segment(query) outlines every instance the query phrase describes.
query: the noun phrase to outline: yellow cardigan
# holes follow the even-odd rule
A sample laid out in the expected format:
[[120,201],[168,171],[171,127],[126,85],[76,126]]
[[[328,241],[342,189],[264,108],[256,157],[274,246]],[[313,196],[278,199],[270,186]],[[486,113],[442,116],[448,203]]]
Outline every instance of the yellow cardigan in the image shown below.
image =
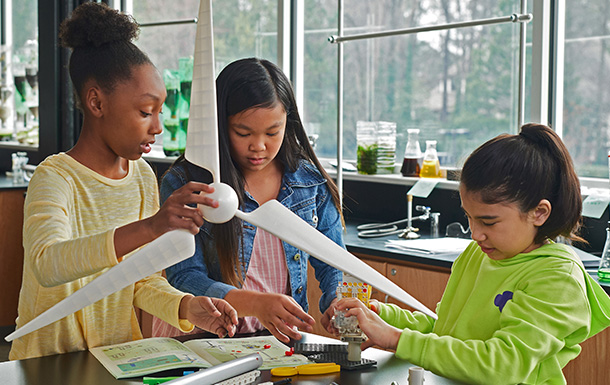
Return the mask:
[[[18,308],[17,328],[22,326],[41,313],[90,282],[109,268],[119,263],[115,254],[114,233],[116,228],[153,215],[159,208],[158,190],[155,176],[150,167],[144,160],[130,161],[128,175],[120,180],[109,179],[98,174],[81,164],[65,153],[49,156],[39,165],[29,184],[24,209],[24,270]],[[134,306],[154,315],[186,332],[195,328],[190,322],[178,319],[179,304],[185,294],[175,289],[159,274],[154,274],[54,323],[13,341],[9,358],[15,360],[88,349],[142,338]]]

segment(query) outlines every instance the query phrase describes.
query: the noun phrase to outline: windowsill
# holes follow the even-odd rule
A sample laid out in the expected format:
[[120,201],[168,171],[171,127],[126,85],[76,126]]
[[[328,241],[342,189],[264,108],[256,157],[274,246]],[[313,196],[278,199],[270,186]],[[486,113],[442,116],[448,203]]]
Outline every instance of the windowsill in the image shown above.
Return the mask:
[[34,145],[26,144],[16,141],[0,141],[0,148],[7,149],[22,151],[37,151],[38,149],[38,145]]
[[[400,174],[382,174],[368,175],[362,174],[352,171],[343,171],[343,180],[388,184],[410,186],[422,179],[415,177],[405,177]],[[435,186],[438,188],[457,191],[459,186],[459,182],[448,180],[444,178],[438,178],[439,183]],[[325,166],[325,168],[331,177],[336,177],[337,173],[336,168],[330,168]],[[433,178],[427,178],[431,180]]]
[[[350,171],[344,170],[342,174],[343,180],[363,182],[411,186],[421,179],[416,177],[403,177],[400,173],[388,174],[378,174],[372,175],[360,174],[355,171]],[[583,196],[587,196],[594,192],[604,194],[610,194],[610,184],[608,179],[584,177],[579,177],[581,185],[581,191]],[[153,147],[152,151],[143,157],[146,161],[171,164],[178,158],[165,156],[161,148]],[[439,182],[435,188],[456,191],[459,189],[459,181],[452,180],[448,180],[444,178],[439,178]],[[337,174],[336,167],[332,166],[330,162],[336,161],[329,158],[320,158],[322,165],[331,177],[336,178]],[[345,162],[349,163],[353,166],[352,162]],[[401,166],[397,165],[397,170]]]

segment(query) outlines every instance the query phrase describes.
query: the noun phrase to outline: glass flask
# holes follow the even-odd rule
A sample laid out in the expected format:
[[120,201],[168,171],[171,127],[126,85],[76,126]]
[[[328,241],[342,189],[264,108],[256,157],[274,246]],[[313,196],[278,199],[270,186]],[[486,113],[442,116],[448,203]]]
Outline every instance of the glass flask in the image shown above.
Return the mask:
[[[598,270],[598,280],[603,281],[610,282],[610,220],[606,231],[607,234],[605,243],[603,249],[600,264]],[[610,171],[610,149],[607,154],[608,156],[608,166]]]
[[436,178],[441,176],[440,169],[440,165],[438,155],[436,148],[437,142],[436,140],[426,140],[426,150],[423,158],[422,167],[420,173],[420,177]]
[[193,71],[193,57],[184,57],[179,59],[180,92],[179,107],[179,115],[180,131],[182,134],[180,142],[180,152],[183,153],[185,149],[186,141],[186,135],[188,128],[188,126],[190,111],[191,94]]
[[404,156],[403,163],[401,169],[401,173],[403,176],[418,177],[420,172],[422,160],[422,154],[418,138],[420,130],[418,129],[408,129],[408,139]]
[[610,221],[608,224],[609,227],[606,230],[607,235],[602,254],[602,256],[598,270],[598,279],[601,281],[610,282]]

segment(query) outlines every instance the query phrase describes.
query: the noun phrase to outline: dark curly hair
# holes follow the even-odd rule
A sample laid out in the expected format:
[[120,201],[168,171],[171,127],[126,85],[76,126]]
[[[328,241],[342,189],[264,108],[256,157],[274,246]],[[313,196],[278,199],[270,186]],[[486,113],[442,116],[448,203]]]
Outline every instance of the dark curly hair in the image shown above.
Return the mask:
[[139,31],[139,25],[131,16],[122,14],[102,3],[86,2],[74,9],[70,18],[63,21],[60,26],[59,37],[62,46],[72,49],[69,65],[69,72],[75,90],[77,101],[80,101],[80,94],[86,81],[93,78],[105,92],[112,92],[117,83],[130,79],[132,75],[132,68],[144,64],[152,64],[147,55],[134,45],[131,41],[137,38]]

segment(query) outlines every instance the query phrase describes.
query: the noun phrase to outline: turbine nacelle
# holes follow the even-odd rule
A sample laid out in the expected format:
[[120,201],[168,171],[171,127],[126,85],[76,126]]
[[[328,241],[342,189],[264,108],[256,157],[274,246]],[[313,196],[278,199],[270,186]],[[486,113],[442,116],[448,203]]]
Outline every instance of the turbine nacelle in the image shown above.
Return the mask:
[[202,212],[203,217],[209,222],[219,224],[227,222],[233,218],[238,208],[238,198],[234,189],[226,183],[215,182],[209,185],[214,188],[214,192],[205,195],[216,200],[219,202],[219,206],[215,208],[203,205],[198,205],[198,209]]

